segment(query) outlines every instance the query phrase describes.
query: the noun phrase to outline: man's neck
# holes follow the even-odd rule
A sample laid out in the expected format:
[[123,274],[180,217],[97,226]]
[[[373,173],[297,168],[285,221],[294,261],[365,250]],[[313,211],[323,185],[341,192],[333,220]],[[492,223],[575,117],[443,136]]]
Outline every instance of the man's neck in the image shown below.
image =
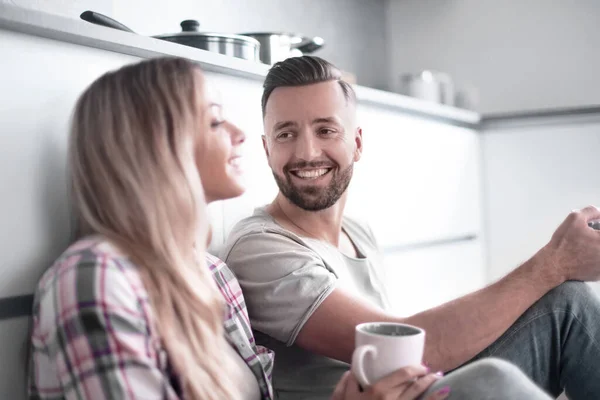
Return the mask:
[[325,241],[338,248],[342,231],[342,223],[343,213],[346,201],[346,193],[332,206],[324,210],[318,211],[308,211],[301,208],[290,202],[286,197],[279,193],[272,203],[267,208],[267,212],[282,226],[300,236],[305,236]]

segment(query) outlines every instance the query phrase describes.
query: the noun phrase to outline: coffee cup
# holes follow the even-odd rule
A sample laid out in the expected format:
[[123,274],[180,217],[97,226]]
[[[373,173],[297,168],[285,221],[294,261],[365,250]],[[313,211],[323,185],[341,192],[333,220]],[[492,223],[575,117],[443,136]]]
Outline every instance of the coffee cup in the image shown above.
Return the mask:
[[380,322],[370,322],[357,325],[355,329],[355,348],[352,359],[352,371],[356,378],[362,386],[370,386],[380,379],[401,368],[422,363],[425,341],[425,331],[418,327],[400,323]]

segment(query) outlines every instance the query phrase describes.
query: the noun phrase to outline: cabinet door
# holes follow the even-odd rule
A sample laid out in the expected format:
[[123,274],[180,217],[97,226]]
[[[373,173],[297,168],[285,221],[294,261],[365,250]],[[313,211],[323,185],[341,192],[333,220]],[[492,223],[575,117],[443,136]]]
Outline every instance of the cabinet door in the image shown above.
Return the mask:
[[349,213],[368,221],[382,246],[391,247],[402,244],[479,234],[481,229],[480,158],[479,139],[475,131],[372,107],[361,106],[359,110],[359,122],[363,129],[364,150],[362,159],[355,165],[355,172],[348,202]]
[[350,213],[369,221],[382,247],[475,234],[479,234],[481,229],[481,200],[479,139],[476,132],[472,130],[409,116],[390,111],[368,107],[361,107],[359,121],[363,129],[364,150],[362,159],[356,164],[348,207]]
[[485,274],[483,245],[481,240],[472,240],[450,244],[410,250],[384,253],[387,287],[393,311],[403,316],[408,316],[439,305],[480,288],[485,284]]
[[499,278],[529,258],[550,240],[552,234],[571,210],[592,204],[600,207],[600,186],[598,176],[600,168],[600,113],[591,114],[507,120],[488,125],[482,135],[486,189],[485,203],[490,275],[491,279]]

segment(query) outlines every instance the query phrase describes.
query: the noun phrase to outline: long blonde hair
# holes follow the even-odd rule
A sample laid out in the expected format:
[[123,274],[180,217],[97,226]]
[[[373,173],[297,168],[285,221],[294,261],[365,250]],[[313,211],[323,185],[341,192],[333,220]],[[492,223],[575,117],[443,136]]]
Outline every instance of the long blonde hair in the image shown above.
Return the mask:
[[205,264],[204,257],[208,227],[204,197],[195,159],[198,142],[202,140],[204,100],[200,94],[203,78],[199,68],[187,60],[175,58],[157,58],[137,63],[106,74],[94,82],[79,99],[74,112],[69,150],[73,203],[80,235],[101,234],[127,254],[138,266],[154,312],[154,327],[158,330],[172,365],[179,377],[185,398],[191,400],[238,398],[223,328],[224,302]]

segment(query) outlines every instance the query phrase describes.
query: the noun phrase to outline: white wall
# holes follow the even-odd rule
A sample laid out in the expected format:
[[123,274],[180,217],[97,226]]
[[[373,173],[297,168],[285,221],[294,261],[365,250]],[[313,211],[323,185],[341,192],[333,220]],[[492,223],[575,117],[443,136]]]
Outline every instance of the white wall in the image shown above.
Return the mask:
[[387,0],[387,36],[390,58],[390,82],[396,83],[399,73],[424,69],[436,69],[449,72],[460,85],[473,85],[479,89],[480,111],[488,113],[600,104],[600,23],[600,2],[595,0],[550,1],[544,0],[502,0]]
[[[21,295],[29,295],[43,272],[66,247],[70,239],[70,216],[67,193],[66,151],[69,120],[75,101],[85,87],[103,73],[139,59],[135,57],[0,30],[3,58],[0,64],[0,76],[5,77],[0,92],[0,166],[3,195],[0,199],[0,218],[3,228],[0,235],[0,299]],[[25,367],[29,322],[29,316],[0,320],[0,399],[25,399]]]
[[9,3],[75,18],[79,18],[81,12],[89,9],[103,13],[117,19],[138,33],[148,35],[180,32],[180,21],[187,19],[196,19],[200,21],[202,30],[224,32],[277,31],[296,32],[309,36],[322,36],[326,42],[326,47],[315,53],[334,63],[339,67],[357,75],[359,84],[377,88],[385,88],[387,74],[385,54],[384,0],[257,0],[251,1],[229,0],[91,0],[0,0],[3,3]]

